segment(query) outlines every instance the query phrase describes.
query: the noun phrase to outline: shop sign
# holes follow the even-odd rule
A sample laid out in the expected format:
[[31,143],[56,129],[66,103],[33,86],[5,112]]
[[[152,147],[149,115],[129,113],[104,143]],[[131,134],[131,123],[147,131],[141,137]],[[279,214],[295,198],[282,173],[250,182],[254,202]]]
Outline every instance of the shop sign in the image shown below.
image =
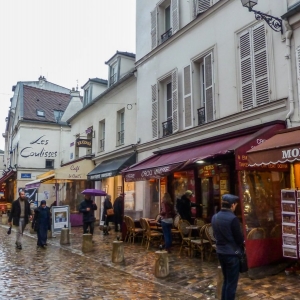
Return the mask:
[[217,170],[217,166],[215,165],[208,165],[200,167],[198,173],[199,177],[210,177],[215,175]]
[[27,179],[31,179],[31,173],[21,173],[21,178]]
[[107,172],[105,173],[97,174],[93,175],[89,175],[89,179],[92,180],[94,180],[106,178],[114,176],[114,173],[112,172]]
[[92,146],[92,140],[88,139],[77,139],[76,142],[76,146],[79,147],[91,148]]

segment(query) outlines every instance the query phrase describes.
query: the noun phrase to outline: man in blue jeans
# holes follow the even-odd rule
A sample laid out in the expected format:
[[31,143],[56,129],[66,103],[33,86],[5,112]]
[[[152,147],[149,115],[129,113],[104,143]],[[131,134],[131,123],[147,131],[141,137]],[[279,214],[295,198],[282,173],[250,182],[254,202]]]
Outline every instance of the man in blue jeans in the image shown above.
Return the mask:
[[222,300],[234,300],[235,298],[239,275],[239,256],[242,250],[244,239],[241,229],[239,219],[235,216],[234,212],[238,203],[239,197],[231,194],[224,194],[222,197],[222,208],[212,219],[212,225],[216,242],[217,252],[224,279],[222,290]]

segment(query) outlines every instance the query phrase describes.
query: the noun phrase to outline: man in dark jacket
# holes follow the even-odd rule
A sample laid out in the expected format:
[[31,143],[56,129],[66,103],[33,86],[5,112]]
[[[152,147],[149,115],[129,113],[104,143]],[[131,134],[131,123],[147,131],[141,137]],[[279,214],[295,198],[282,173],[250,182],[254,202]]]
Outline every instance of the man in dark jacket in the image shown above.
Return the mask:
[[191,212],[191,207],[198,207],[202,206],[202,204],[198,204],[191,202],[191,199],[193,195],[193,193],[191,190],[187,190],[181,198],[177,200],[176,208],[181,218],[182,219],[186,220],[191,223],[192,223]]
[[17,249],[22,249],[22,239],[24,230],[29,221],[32,218],[31,213],[30,205],[24,191],[20,191],[19,194],[19,198],[13,202],[12,207],[8,221],[8,223],[11,227],[12,224],[17,227],[16,234],[16,245]]
[[229,194],[224,194],[222,197],[222,207],[220,211],[212,217],[212,223],[214,234],[216,241],[217,252],[221,267],[224,279],[222,289],[222,300],[234,300],[239,276],[239,256],[242,250],[244,239],[239,221],[239,219],[235,216],[234,212],[238,203],[239,198],[237,196]]
[[88,228],[90,234],[93,234],[94,230],[94,221],[95,223],[94,211],[97,210],[97,205],[91,199],[90,195],[85,195],[85,200],[83,200],[80,204],[79,210],[82,214],[83,212],[83,232],[84,234],[88,233]]
[[121,228],[123,220],[123,211],[124,195],[126,194],[122,193],[115,199],[113,206],[114,212],[114,213],[115,232],[119,232],[119,228],[121,232],[122,231]]

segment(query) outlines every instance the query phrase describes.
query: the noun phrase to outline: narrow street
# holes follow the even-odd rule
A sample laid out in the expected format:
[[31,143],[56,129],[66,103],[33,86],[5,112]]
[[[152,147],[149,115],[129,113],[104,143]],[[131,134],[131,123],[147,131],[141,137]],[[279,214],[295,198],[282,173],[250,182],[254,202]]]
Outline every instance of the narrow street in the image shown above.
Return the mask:
[[[34,300],[53,299],[65,300],[70,299],[188,299],[215,299],[217,279],[217,261],[215,255],[210,262],[206,258],[202,264],[198,257],[190,258],[184,255],[178,257],[177,246],[169,258],[170,264],[170,275],[163,279],[156,279],[153,274],[153,267],[155,256],[155,248],[150,248],[148,252],[138,243],[124,245],[125,257],[125,262],[121,264],[112,264],[111,259],[111,243],[116,237],[114,232],[104,237],[97,227],[93,238],[95,251],[85,254],[81,252],[82,229],[78,227],[72,228],[71,237],[71,246],[60,246],[59,237],[49,239],[47,249],[36,249],[36,235],[31,235],[27,227],[23,241],[23,250],[15,250],[15,233],[7,235],[7,226],[0,225],[0,299],[30,299]],[[274,299],[295,300],[300,298],[299,276],[295,275],[286,276],[284,271],[276,275],[254,280],[243,274],[240,278],[237,293],[237,299],[241,300]]]

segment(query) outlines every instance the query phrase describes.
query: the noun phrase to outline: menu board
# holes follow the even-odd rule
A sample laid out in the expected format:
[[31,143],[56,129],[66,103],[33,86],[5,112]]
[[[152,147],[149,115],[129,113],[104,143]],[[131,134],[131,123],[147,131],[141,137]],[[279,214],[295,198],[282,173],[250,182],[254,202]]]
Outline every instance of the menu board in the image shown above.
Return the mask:
[[283,256],[297,259],[300,257],[298,241],[300,241],[300,231],[298,231],[298,225],[300,221],[300,192],[293,189],[287,190],[281,190],[281,197],[282,219],[282,236],[283,246],[282,244],[283,252]]

